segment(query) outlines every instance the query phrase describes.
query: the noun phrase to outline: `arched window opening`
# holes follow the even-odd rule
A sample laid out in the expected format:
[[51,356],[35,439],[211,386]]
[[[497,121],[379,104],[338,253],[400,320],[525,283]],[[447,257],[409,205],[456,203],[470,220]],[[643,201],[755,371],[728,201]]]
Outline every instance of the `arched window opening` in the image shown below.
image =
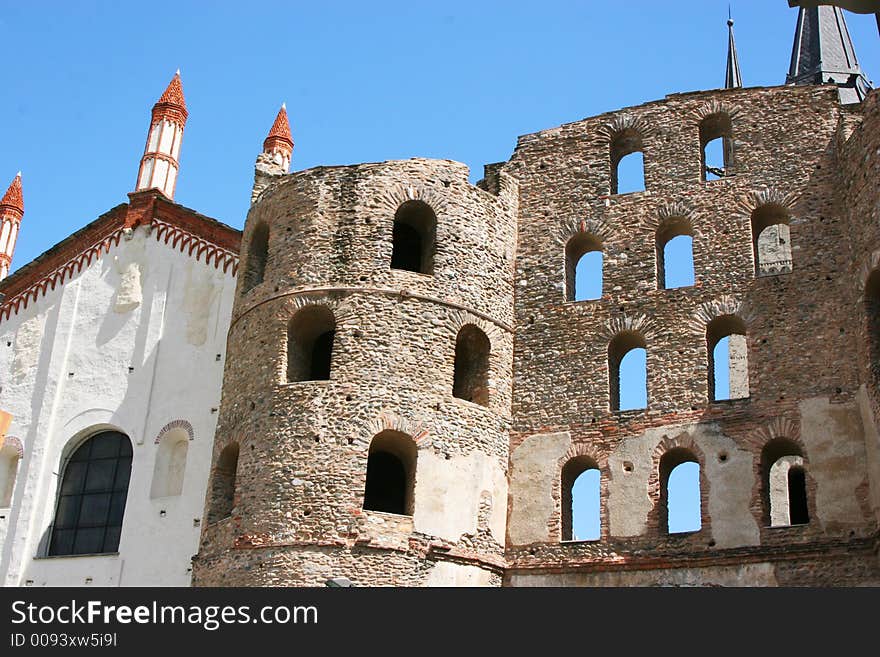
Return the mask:
[[792,272],[792,255],[789,224],[790,218],[784,207],[776,204],[768,204],[754,210],[751,217],[754,256],[757,276],[764,276]]
[[334,315],[328,307],[315,305],[304,308],[297,312],[288,325],[287,356],[287,382],[329,380],[330,376],[336,325]]
[[247,256],[243,285],[243,292],[247,292],[263,282],[268,255],[269,233],[269,228],[266,223],[260,222],[253,231]]
[[713,401],[740,399],[749,398],[748,352],[745,323],[736,315],[725,315],[713,319],[707,327],[708,373],[709,399]]
[[870,275],[867,282],[865,292],[865,308],[867,323],[867,330],[868,348],[870,369],[876,381],[880,381],[880,269],[875,269]]
[[460,399],[487,406],[489,401],[489,390],[488,383],[489,371],[490,341],[482,330],[471,324],[467,324],[459,331],[456,341],[454,369],[453,396]]
[[660,469],[662,526],[669,534],[699,531],[702,525],[701,510],[700,466],[697,458],[690,450],[683,448],[675,448],[664,454],[660,462]]
[[609,344],[610,404],[612,411],[622,411],[647,408],[647,381],[646,344],[644,338],[639,332],[625,331],[618,334]]
[[404,203],[399,207],[395,215],[393,227],[391,268],[425,274],[433,274],[436,233],[436,215],[430,206],[422,201],[412,200]]
[[573,237],[567,242],[565,251],[566,259],[566,300],[571,301],[593,300],[601,298],[603,289],[603,259],[602,244],[600,240],[592,234],[580,233]]
[[19,462],[19,453],[17,447],[6,442],[0,449],[0,508],[7,508],[11,506],[12,500]]
[[587,456],[578,456],[568,461],[562,469],[562,541],[598,540],[601,534],[600,521],[600,473],[596,461]]
[[71,455],[64,467],[60,483],[58,500],[49,545],[49,556],[112,553],[118,550],[131,470],[132,446],[127,436],[117,431],[105,431],[94,435],[79,446]]
[[807,496],[805,463],[802,451],[798,444],[787,438],[777,438],[768,442],[762,450],[762,485],[764,501],[764,522],[771,527],[789,526],[809,523]]
[[231,516],[233,511],[239,453],[239,447],[237,443],[231,443],[220,453],[215,466],[211,482],[210,498],[211,502],[208,513],[208,523],[214,523]]
[[644,149],[642,137],[636,130],[630,128],[617,133],[612,139],[610,148],[611,168],[611,194],[620,194],[636,192],[645,190],[644,161],[643,151]]
[[414,498],[417,451],[415,443],[409,435],[389,430],[381,433],[374,437],[369,448],[364,499],[364,509],[402,515],[412,515],[414,511]]
[[656,253],[658,286],[662,289],[668,289],[693,286],[695,281],[692,248],[694,231],[689,221],[684,218],[675,218],[664,221],[656,232]]
[[188,449],[189,437],[186,431],[180,427],[164,433],[158,445],[151,489],[151,498],[157,498],[177,496],[182,495]]
[[699,128],[701,151],[701,168],[703,181],[713,180],[732,175],[733,157],[732,123],[729,115],[725,113],[717,113],[704,118],[701,122]]

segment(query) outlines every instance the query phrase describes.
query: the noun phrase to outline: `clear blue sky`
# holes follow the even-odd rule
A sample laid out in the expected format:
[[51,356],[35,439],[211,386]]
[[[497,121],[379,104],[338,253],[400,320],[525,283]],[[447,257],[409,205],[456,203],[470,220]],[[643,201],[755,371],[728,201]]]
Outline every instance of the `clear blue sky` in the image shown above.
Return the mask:
[[[235,227],[242,227],[248,207],[254,159],[282,101],[287,101],[295,143],[293,169],[420,156],[453,159],[469,164],[474,182],[481,177],[483,164],[509,159],[518,136],[679,92],[722,87],[727,43],[726,0],[629,0],[625,2],[544,0],[540,3],[376,1],[372,2],[180,2],[156,5],[113,1],[0,1],[0,41],[3,45],[3,96],[0,105],[0,186],[5,187],[19,169],[23,171],[26,211],[12,269],[16,269],[121,201],[133,188],[152,106],[179,67],[190,114],[184,137],[176,201]],[[785,0],[740,0],[732,4],[745,86],[782,84],[788,68],[796,15]],[[880,69],[880,41],[873,16],[846,15],[860,60],[869,77]]]

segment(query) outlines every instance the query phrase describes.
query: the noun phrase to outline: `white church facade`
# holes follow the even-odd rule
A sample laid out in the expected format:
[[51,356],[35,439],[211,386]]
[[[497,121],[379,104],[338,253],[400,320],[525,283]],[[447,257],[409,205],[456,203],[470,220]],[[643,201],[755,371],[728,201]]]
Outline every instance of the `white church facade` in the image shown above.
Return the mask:
[[[241,232],[172,202],[187,111],[178,74],[155,106],[136,188],[127,203],[117,206],[8,277],[7,272],[24,211],[21,178],[17,177],[0,203],[3,245],[0,261],[0,409],[12,415],[11,426],[0,444],[0,583],[6,586],[189,586],[191,557],[197,553],[220,397],[226,339],[237,272]],[[287,130],[286,111],[279,118]]]

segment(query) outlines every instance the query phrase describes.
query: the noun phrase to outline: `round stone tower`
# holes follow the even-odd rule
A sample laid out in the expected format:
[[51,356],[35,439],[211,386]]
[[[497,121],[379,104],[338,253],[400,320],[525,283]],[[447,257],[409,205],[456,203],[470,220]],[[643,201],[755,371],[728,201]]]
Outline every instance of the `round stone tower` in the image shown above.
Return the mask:
[[346,578],[356,585],[500,585],[506,521],[508,448],[512,383],[514,264],[518,191],[512,178],[491,171],[478,188],[468,183],[468,167],[453,161],[411,160],[341,167],[321,167],[284,176],[256,197],[245,226],[237,291],[229,335],[222,401],[200,550],[194,561],[194,584],[246,586],[323,585],[331,578]]

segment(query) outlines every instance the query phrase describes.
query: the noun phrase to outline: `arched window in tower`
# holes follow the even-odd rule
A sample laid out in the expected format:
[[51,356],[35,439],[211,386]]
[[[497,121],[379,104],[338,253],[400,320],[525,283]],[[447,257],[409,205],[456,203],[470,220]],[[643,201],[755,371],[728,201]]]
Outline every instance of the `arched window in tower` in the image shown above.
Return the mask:
[[662,222],[655,235],[658,288],[667,289],[694,286],[693,246],[693,227],[688,219],[681,217],[668,219]]
[[635,331],[623,331],[615,336],[609,344],[608,357],[609,366],[610,406],[612,411],[622,411],[647,408],[647,378],[646,343],[642,334]]
[[156,455],[151,491],[151,498],[171,497],[182,495],[189,441],[189,436],[186,430],[178,427],[165,432],[160,439]]
[[250,245],[247,254],[243,285],[243,292],[247,292],[263,282],[268,255],[269,235],[269,226],[264,222],[259,222],[255,228],[251,237]]
[[17,446],[7,439],[0,449],[0,508],[7,508],[11,506],[19,462],[19,452]]
[[332,311],[324,306],[313,305],[305,307],[297,312],[288,324],[287,341],[287,381],[292,382],[326,380],[330,379],[336,324]]
[[745,325],[741,318],[734,315],[724,315],[715,318],[708,324],[706,335],[709,361],[708,372],[709,397],[711,401],[742,399],[749,397],[748,351]]
[[762,485],[765,509],[764,520],[766,525],[774,527],[809,524],[805,463],[802,451],[797,443],[787,438],[775,438],[767,443],[763,449],[761,458],[762,468]]
[[701,508],[700,467],[698,459],[691,451],[685,448],[674,448],[664,454],[660,461],[659,471],[661,488],[660,508],[661,512],[661,526],[668,533],[683,533],[701,530]]
[[611,194],[623,194],[646,190],[644,171],[644,149],[642,136],[635,129],[627,128],[615,134],[611,141],[610,149],[611,171]]
[[414,511],[414,498],[417,451],[415,443],[410,436],[396,431],[389,430],[376,435],[371,442],[368,457],[363,509],[401,515],[412,515]]
[[755,209],[752,213],[751,220],[754,256],[757,277],[792,272],[792,254],[789,225],[790,219],[787,209],[777,204],[768,204]]
[[713,180],[732,175],[733,157],[732,123],[729,115],[723,112],[719,112],[706,117],[700,122],[699,129],[701,152],[701,168],[703,181]]
[[425,274],[433,275],[436,232],[436,216],[430,205],[418,200],[411,200],[402,204],[395,214],[393,227],[391,268]]
[[566,300],[573,301],[594,300],[602,297],[603,287],[603,254],[601,241],[594,235],[587,233],[579,233],[567,241],[565,250],[566,260]]
[[454,368],[453,393],[454,397],[485,406],[489,403],[489,389],[488,385],[489,371],[489,359],[491,346],[489,339],[483,331],[472,324],[468,324],[461,328],[457,336],[456,341]]
[[866,283],[864,300],[867,325],[867,330],[869,365],[875,381],[880,381],[880,267],[871,273]]
[[132,446],[128,436],[116,431],[103,431],[90,437],[71,454],[64,466],[48,551],[49,556],[112,553],[118,551],[131,471]]
[[231,443],[224,448],[217,459],[211,480],[210,499],[210,504],[208,512],[208,523],[214,523],[231,516],[234,505],[234,501],[239,455],[239,444]]
[[595,460],[587,456],[578,456],[568,461],[563,468],[561,485],[562,495],[562,541],[595,540],[600,539],[600,487],[601,481],[599,468]]

